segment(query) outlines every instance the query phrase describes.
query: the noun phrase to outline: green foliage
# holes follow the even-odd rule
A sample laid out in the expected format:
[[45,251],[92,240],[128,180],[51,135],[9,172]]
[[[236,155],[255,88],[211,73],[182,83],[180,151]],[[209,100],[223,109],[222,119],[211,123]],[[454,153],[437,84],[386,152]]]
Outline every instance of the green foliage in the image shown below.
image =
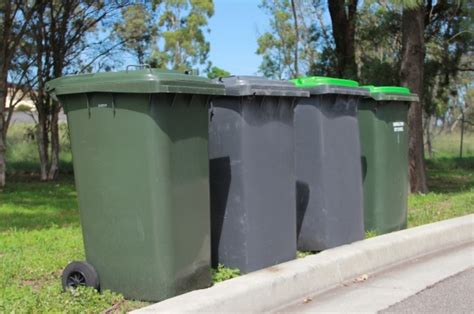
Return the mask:
[[31,112],[32,110],[33,109],[29,106],[25,104],[21,104],[21,103],[17,105],[16,105],[14,110],[18,112]]
[[186,70],[197,64],[205,64],[210,48],[210,44],[206,40],[205,33],[209,31],[206,27],[208,24],[208,19],[214,15],[214,5],[212,0],[154,0],[152,7],[161,12],[158,21],[159,33],[164,43],[162,48],[156,47],[149,59],[149,63],[154,67],[169,68],[177,70]]
[[296,48],[296,36],[292,24],[292,18],[289,7],[289,0],[284,0],[270,3],[264,0],[260,6],[262,8],[268,10],[271,17],[270,23],[273,33],[267,32],[263,34],[257,39],[258,47],[256,53],[262,55],[264,60],[259,70],[265,74],[263,75],[281,78],[286,74],[287,77],[293,77],[295,71],[292,67],[293,61],[293,52]]
[[240,276],[240,270],[238,269],[232,268],[228,268],[221,264],[219,264],[217,268],[217,269],[212,268],[212,281],[215,283],[221,282],[230,279]]
[[[294,0],[296,17],[298,28],[298,37],[295,28],[295,19],[290,0],[278,0],[274,1],[262,0],[259,6],[270,18],[270,26],[268,30],[259,36],[257,40],[258,46],[256,53],[262,56],[262,62],[258,70],[265,76],[272,78],[285,79],[305,75],[311,72],[320,71],[321,67],[314,65],[320,61],[331,63],[334,59],[328,52],[332,51],[326,43],[330,41],[325,29],[318,27],[316,21],[322,22],[321,0],[308,1]],[[318,47],[323,47],[323,52],[328,54],[324,56],[329,58],[323,59],[319,54]]]
[[145,56],[149,56],[158,36],[158,29],[149,8],[144,4],[136,4],[129,6],[122,9],[122,19],[115,24],[115,32],[124,43],[125,48],[132,52],[137,58],[138,64],[145,64]]
[[[328,38],[321,41],[321,51],[317,59],[315,58],[310,64],[309,70],[307,74],[310,75],[322,76],[337,77],[336,67],[337,61],[334,45],[333,41]],[[313,36],[319,36],[318,31],[314,30]]]
[[378,232],[374,230],[369,230],[365,232],[365,239],[367,239],[375,237],[379,234],[376,233]]
[[361,84],[380,85],[385,85],[390,86],[399,84],[399,73],[401,58],[400,52],[401,50],[401,11],[393,7],[386,5],[371,4],[370,2],[365,2],[358,12],[356,39],[356,49],[357,61],[360,66],[359,80]]
[[211,66],[207,71],[207,77],[211,79],[213,79],[221,77],[225,77],[230,76],[230,72],[215,66]]
[[297,251],[297,258],[303,258],[307,256],[314,255],[315,253],[316,252],[306,251]]
[[[7,163],[7,173],[11,175],[20,172],[39,172],[39,156],[37,151],[36,142],[35,126],[32,124],[22,124],[18,123],[10,126],[7,138],[7,147],[8,147],[6,155]],[[61,170],[64,173],[72,173],[72,157],[67,125],[63,123],[59,124],[60,140],[61,149],[59,154]]]
[[[472,48],[474,45],[474,36],[472,31],[474,6],[467,1],[450,0],[446,2],[444,9],[437,14],[436,18],[432,18],[426,29],[426,50],[424,83],[424,109],[427,114],[442,118],[448,110],[450,100],[458,98],[458,87],[461,85],[459,69],[469,67],[473,64],[474,60],[472,53]],[[472,82],[472,73],[469,81]]]
[[420,5],[424,5],[424,0],[390,0],[390,2],[399,8],[413,9],[419,7]]
[[469,68],[473,61],[473,57],[469,50],[474,44],[474,36],[469,29],[473,23],[473,5],[465,1],[450,0],[445,2],[441,5],[435,4],[431,8],[427,2],[415,1],[365,1],[359,10],[358,14],[356,38],[356,53],[359,66],[359,74],[361,84],[386,85],[400,85],[399,73],[401,61],[401,20],[402,8],[409,9],[422,4],[426,6],[427,12],[425,30],[425,39],[426,55],[424,65],[424,86],[423,109],[428,115],[444,119],[446,115],[453,114],[449,111],[452,104],[458,102],[461,77],[467,77],[468,82],[472,82],[472,76],[467,73],[460,73],[458,69]]
[[299,50],[298,41],[294,27],[294,19],[292,14],[290,0],[277,0],[273,1],[263,0],[259,6],[262,9],[270,16],[270,30],[259,36],[257,40],[258,46],[256,53],[263,56],[263,61],[259,69],[265,76],[282,79],[283,78],[290,78],[296,76],[296,70],[294,66],[294,56],[295,50]]

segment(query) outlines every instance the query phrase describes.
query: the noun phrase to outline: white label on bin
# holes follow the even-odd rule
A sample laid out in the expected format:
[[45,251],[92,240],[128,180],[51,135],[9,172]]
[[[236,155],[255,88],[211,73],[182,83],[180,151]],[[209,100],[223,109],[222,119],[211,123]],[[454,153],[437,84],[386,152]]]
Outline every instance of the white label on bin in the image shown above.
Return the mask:
[[393,122],[393,126],[394,132],[403,132],[404,130],[404,122],[400,121],[396,121],[398,122]]
[[98,108],[104,108],[108,106],[108,104],[102,103],[103,104],[98,104]]

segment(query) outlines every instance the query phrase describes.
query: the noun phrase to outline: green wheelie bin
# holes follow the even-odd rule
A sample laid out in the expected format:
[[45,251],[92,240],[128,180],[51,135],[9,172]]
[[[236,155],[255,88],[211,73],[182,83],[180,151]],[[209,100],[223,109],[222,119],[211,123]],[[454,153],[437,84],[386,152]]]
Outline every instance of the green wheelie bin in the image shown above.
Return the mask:
[[120,292],[127,298],[151,301],[159,301],[192,290],[210,286],[210,218],[208,140],[208,104],[212,95],[224,95],[224,87],[207,79],[180,72],[148,69],[68,76],[51,81],[47,84],[47,91],[58,99],[66,112],[70,133],[75,177],[86,258],[87,262],[73,262],[64,269],[62,280],[65,289],[83,285]]
[[378,235],[406,228],[407,222],[407,197],[409,188],[408,173],[408,135],[407,116],[410,103],[418,100],[418,95],[410,93],[409,89],[404,87],[382,86],[378,87],[372,86],[366,86],[370,93],[370,97],[360,100],[358,114],[361,147],[364,197],[364,222],[366,231],[375,231]]

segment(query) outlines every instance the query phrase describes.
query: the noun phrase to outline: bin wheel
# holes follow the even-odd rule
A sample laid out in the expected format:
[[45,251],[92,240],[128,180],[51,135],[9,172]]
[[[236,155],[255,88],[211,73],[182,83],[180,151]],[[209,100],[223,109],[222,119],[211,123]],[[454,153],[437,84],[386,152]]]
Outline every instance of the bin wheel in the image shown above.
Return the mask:
[[80,261],[74,261],[69,264],[63,271],[62,276],[62,286],[64,291],[70,289],[74,289],[80,286],[91,287],[99,291],[99,278],[97,273],[93,266],[86,262]]

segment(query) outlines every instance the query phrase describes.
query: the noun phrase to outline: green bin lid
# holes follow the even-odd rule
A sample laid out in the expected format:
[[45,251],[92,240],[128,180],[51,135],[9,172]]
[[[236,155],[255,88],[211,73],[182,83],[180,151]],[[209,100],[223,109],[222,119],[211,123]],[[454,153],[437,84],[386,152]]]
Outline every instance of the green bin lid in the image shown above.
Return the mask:
[[84,74],[68,76],[63,77],[47,82],[46,89],[52,96],[83,93],[103,92],[118,93],[179,93],[194,94],[225,95],[225,90],[223,84],[218,84],[207,78],[191,75],[186,72],[173,71],[154,69],[150,69],[114,72],[107,72],[91,74]]
[[319,86],[324,85],[332,85],[348,87],[358,87],[359,83],[355,81],[346,79],[334,78],[330,77],[312,76],[307,77],[303,77],[290,80],[298,87],[305,88],[310,88]]
[[363,87],[370,91],[370,97],[376,100],[381,101],[386,101],[384,100],[393,101],[408,101],[410,102],[419,100],[417,94],[412,94],[408,88],[399,86],[378,86],[368,85]]
[[356,96],[368,96],[368,90],[360,87],[359,88],[359,83],[352,80],[336,78],[329,77],[313,76],[308,77],[303,77],[289,80],[294,83],[296,87],[308,89],[311,95],[339,94],[349,95]]

